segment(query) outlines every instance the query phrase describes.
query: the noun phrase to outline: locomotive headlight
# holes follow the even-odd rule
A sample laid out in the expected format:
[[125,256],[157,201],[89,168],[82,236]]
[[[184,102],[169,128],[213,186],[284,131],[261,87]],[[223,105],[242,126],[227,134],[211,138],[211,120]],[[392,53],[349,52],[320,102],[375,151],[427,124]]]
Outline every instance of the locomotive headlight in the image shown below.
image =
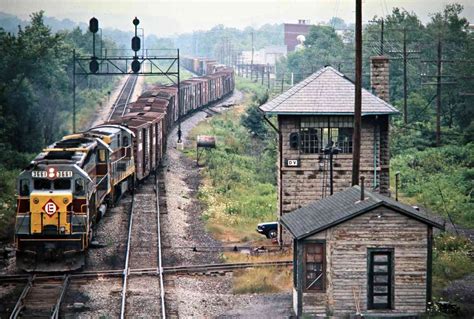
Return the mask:
[[38,198],[34,198],[33,201],[34,204],[38,204],[39,203],[39,199]]
[[68,199],[67,198],[63,198],[63,203],[66,204],[68,203]]
[[64,234],[65,232],[65,228],[66,227],[62,226],[60,228],[60,233]]

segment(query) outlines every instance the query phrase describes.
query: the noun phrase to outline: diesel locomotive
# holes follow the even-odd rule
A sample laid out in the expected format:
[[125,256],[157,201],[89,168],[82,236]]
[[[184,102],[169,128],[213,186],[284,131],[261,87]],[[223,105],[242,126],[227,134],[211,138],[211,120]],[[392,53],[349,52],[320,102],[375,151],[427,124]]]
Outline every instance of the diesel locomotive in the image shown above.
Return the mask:
[[166,144],[166,137],[171,128],[184,116],[221,99],[234,91],[234,69],[221,66],[212,68],[212,73],[181,82],[179,97],[177,86],[156,86],[151,90],[143,93],[135,102],[130,104],[125,115],[83,132],[66,136],[44,149],[19,176],[17,183],[17,205],[15,234],[16,256],[17,267],[27,271],[67,271],[81,268],[85,262],[85,253],[91,244],[94,226],[106,212],[108,206],[113,205],[120,196],[159,167]]

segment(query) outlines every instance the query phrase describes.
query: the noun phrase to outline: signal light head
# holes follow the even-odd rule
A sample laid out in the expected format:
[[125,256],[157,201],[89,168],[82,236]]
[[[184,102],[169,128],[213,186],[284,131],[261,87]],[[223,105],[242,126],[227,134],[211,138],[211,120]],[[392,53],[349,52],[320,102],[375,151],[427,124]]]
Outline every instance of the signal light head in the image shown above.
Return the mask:
[[139,61],[135,58],[134,59],[131,64],[132,71],[135,73],[138,73],[140,70],[141,65]]
[[92,57],[91,62],[89,64],[89,68],[91,73],[97,73],[97,72],[99,68],[99,64],[96,57]]
[[99,28],[98,25],[98,20],[94,17],[90,19],[89,24],[89,28],[90,32],[95,33],[97,33]]

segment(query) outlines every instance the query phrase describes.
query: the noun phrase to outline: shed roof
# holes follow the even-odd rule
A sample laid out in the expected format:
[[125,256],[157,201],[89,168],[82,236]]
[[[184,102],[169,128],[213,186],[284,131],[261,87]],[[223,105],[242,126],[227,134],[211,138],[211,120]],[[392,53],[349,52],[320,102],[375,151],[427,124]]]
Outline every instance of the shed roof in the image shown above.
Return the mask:
[[[329,66],[318,71],[267,103],[263,104],[260,108],[264,113],[271,114],[304,115],[354,115],[354,103],[355,87],[354,83],[338,71]],[[362,115],[371,115],[394,114],[399,113],[397,109],[383,100],[366,90],[362,88]]]
[[385,206],[426,224],[442,229],[445,227],[436,220],[436,219],[424,212],[380,194],[367,191],[365,191],[365,199],[361,201],[360,186],[355,186],[320,200],[313,202],[306,206],[284,215],[281,218],[281,222],[290,232],[296,239],[301,239],[317,233],[360,215],[381,206]]

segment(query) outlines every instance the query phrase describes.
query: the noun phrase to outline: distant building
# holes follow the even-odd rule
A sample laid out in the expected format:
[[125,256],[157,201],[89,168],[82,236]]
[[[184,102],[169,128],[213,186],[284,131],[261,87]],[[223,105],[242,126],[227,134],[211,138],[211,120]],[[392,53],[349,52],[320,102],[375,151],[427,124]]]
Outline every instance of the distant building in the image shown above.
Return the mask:
[[[278,60],[282,57],[286,56],[287,52],[286,46],[282,45],[280,46],[274,45],[272,46],[268,46],[262,49],[254,51],[253,60],[253,64],[267,65],[274,66]],[[251,64],[252,60],[252,51],[242,51],[240,63],[245,64]]]
[[306,37],[309,33],[310,27],[311,27],[310,20],[298,20],[298,24],[286,23],[284,25],[284,42],[287,48],[287,52],[293,52],[299,43],[297,39],[298,35],[302,35]]

